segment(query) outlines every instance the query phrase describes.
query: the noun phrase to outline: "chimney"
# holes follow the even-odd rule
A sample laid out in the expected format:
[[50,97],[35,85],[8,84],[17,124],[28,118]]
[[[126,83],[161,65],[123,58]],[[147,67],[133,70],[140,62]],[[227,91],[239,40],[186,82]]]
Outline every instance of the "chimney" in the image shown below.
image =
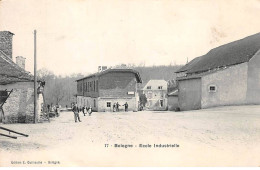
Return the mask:
[[16,64],[20,67],[25,70],[25,59],[27,59],[21,56],[17,56],[16,59]]
[[107,66],[98,66],[98,72],[99,72],[103,71],[107,69]]
[[5,53],[7,57],[11,60],[13,60],[12,57],[12,39],[14,34],[8,31],[0,31],[0,50]]

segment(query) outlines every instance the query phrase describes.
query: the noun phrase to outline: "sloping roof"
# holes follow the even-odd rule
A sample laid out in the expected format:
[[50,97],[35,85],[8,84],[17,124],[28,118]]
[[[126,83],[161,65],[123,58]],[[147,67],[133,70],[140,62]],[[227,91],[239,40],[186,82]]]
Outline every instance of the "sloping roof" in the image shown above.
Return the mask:
[[112,68],[99,72],[92,74],[80,79],[76,80],[77,81],[78,81],[92,77],[98,77],[107,73],[114,72],[131,72],[135,74],[136,78],[138,83],[142,83],[142,80],[140,76],[139,72],[136,71],[136,70],[125,68]]
[[0,50],[0,83],[1,85],[8,84],[16,82],[34,81],[34,77],[30,74],[21,68],[17,65],[5,55],[5,53]]
[[204,76],[214,73],[218,71],[223,70],[229,67],[222,67],[222,68],[211,70],[208,71],[195,74],[192,74],[188,76],[178,77],[177,79],[178,81],[190,79],[198,79]]
[[192,68],[193,64],[194,65],[198,62],[201,57],[197,57],[195,58],[179,69],[174,73],[177,73],[184,72]]
[[179,91],[177,90],[179,89],[175,89],[175,90],[169,93],[168,92],[168,96],[178,96]]
[[149,90],[154,90],[158,90],[158,86],[164,86],[162,88],[164,89],[162,90],[167,90],[167,81],[163,80],[149,80],[147,84],[144,86],[143,90],[147,90],[148,90],[148,89],[147,88],[147,86],[151,86],[151,89],[150,88]]
[[234,65],[242,63],[247,62],[251,59],[260,48],[260,33],[255,34],[242,39],[220,46],[209,51],[206,55],[199,57],[198,61],[196,63],[190,64],[192,66],[186,66],[186,69],[185,66],[179,70],[186,70],[188,74],[189,73],[197,73],[206,71],[217,68]]

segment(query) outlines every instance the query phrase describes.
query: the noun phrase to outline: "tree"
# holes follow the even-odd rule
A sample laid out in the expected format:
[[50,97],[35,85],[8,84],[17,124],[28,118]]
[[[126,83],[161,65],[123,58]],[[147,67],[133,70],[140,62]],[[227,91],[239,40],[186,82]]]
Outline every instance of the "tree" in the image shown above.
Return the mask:
[[37,70],[37,77],[46,81],[50,80],[55,78],[55,77],[54,73],[44,68],[43,68],[39,70]]
[[56,83],[55,84],[52,90],[52,94],[55,102],[55,104],[59,105],[61,100],[65,97],[65,91],[63,83],[58,80],[55,80],[59,82],[54,82]]
[[140,94],[139,96],[140,104],[141,106],[145,106],[147,102],[147,98],[145,94]]

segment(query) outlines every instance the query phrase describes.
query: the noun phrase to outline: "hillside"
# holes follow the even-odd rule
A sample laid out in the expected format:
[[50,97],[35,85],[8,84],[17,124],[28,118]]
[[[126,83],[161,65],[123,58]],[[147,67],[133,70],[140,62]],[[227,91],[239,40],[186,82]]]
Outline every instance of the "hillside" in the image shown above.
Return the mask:
[[183,65],[171,65],[167,66],[160,66],[142,67],[133,67],[133,69],[137,70],[139,72],[142,79],[143,80],[142,87],[150,80],[153,79],[163,79],[167,81],[171,80],[176,79],[176,76],[174,72],[178,70]]

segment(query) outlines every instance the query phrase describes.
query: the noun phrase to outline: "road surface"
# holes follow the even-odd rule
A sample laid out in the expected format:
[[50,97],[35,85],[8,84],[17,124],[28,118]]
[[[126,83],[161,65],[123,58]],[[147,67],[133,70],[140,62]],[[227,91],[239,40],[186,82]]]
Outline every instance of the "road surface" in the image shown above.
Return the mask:
[[82,122],[74,123],[74,117],[72,112],[62,112],[60,117],[51,119],[50,123],[46,122],[37,124],[1,124],[1,126],[30,135],[28,138],[19,136],[17,140],[0,137],[0,166],[260,166],[260,106],[232,106],[230,107],[221,107],[209,109],[181,112],[160,112],[144,111],[140,112],[100,113],[95,112],[90,116],[85,116],[81,113],[80,115]]

